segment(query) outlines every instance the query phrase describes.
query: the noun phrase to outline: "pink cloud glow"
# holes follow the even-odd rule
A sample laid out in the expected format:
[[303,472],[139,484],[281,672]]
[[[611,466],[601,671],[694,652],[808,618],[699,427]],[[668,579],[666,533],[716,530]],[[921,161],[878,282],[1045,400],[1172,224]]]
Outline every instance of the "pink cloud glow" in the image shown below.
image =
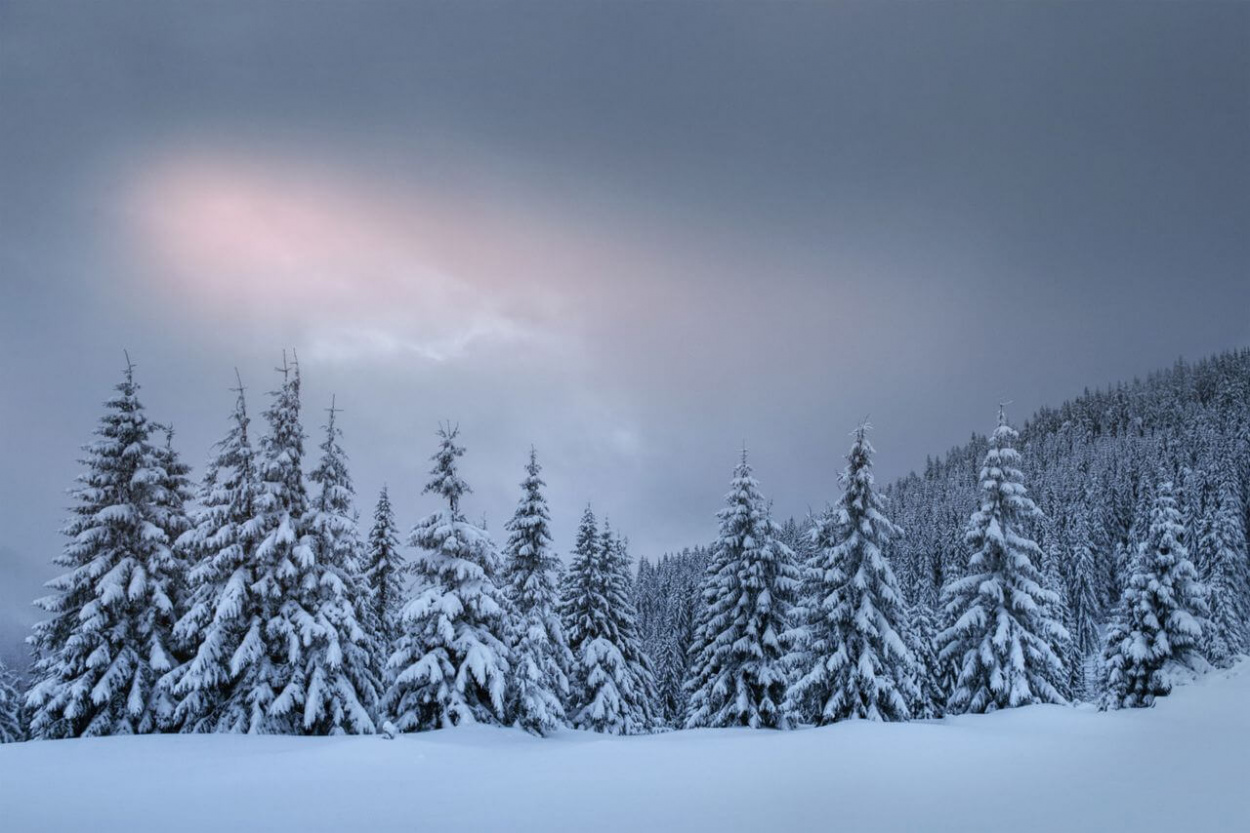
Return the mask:
[[419,196],[311,164],[191,153],[148,167],[136,178],[130,214],[144,271],[159,289],[191,301],[199,316],[221,315],[241,304],[301,323],[318,334],[315,343],[328,355],[347,358],[359,353],[407,351],[435,360],[449,359],[478,344],[512,342],[550,335],[549,321],[564,302],[542,255],[570,248],[537,223],[519,223],[440,195]]

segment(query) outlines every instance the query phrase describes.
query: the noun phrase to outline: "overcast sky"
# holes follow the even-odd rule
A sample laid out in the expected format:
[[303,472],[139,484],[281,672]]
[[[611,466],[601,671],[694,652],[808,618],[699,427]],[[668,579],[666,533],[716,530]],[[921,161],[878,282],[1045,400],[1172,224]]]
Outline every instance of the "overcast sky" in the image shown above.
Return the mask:
[[416,2],[0,3],[0,656],[13,656],[56,553],[78,456],[130,351],[151,417],[175,423],[179,448],[198,471],[226,425],[236,365],[259,414],[285,347],[298,350],[305,377],[305,424],[314,445],[332,393],[337,395],[364,516],[386,481],[405,528],[435,505],[421,494],[438,419],[461,423],[472,501],[497,532],[511,512],[530,443],[544,462],[561,552],[587,499],[629,536],[639,556],[707,541],[742,442],[782,516],[832,499],[850,429],[871,414],[881,479],[893,478],[993,423],[997,401],[1013,399],[1012,416],[1172,362],[1250,343],[1250,3],[422,3]]

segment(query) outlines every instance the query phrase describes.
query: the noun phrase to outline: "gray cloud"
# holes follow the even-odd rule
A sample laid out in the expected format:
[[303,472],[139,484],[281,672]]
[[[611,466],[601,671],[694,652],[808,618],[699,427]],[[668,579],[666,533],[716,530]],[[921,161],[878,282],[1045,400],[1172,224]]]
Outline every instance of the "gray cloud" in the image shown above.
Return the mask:
[[[847,430],[871,411],[883,477],[898,475],[991,422],[995,401],[1012,397],[1016,414],[1172,361],[1250,342],[1250,50],[1250,7],[1242,4],[256,3],[222,4],[0,2],[0,313],[1,365],[0,565],[6,622],[29,623],[31,611],[14,608],[48,578],[78,454],[130,348],[153,416],[176,422],[183,454],[198,466],[225,424],[233,366],[242,369],[258,412],[281,347],[296,346],[305,358],[310,434],[332,392],[338,394],[364,512],[385,480],[407,524],[429,507],[419,495],[437,419],[459,419],[469,446],[465,472],[495,530],[510,513],[526,448],[536,443],[548,467],[560,546],[567,547],[578,509],[589,498],[631,536],[640,555],[708,539],[738,446],[745,439],[780,513],[800,512],[833,496]],[[143,216],[133,197],[144,175],[208,159],[215,177],[260,185],[243,202],[267,207],[241,241],[219,228],[182,268],[143,256]],[[190,289],[244,266],[205,259],[205,250],[232,257],[257,239],[289,241],[290,274],[254,251],[245,266],[269,270],[208,300]],[[393,226],[387,237],[368,237],[370,260],[317,246]],[[177,223],[204,206],[202,189],[188,202],[156,202],[156,212]],[[268,289],[304,274],[322,304]],[[451,288],[431,293],[432,268]]]

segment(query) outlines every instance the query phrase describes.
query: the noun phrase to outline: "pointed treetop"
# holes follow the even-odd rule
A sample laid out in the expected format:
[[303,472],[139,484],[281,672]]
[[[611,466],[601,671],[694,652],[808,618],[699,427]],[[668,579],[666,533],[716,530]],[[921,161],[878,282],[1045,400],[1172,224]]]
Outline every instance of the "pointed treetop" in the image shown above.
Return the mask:
[[134,380],[134,371],[136,366],[130,358],[128,351],[122,350],[125,358],[125,366],[122,381],[114,386],[114,390],[118,391],[121,396],[119,401],[131,401],[130,407],[142,410],[142,406],[137,403],[137,392],[141,386]]
[[281,367],[275,369],[279,372],[283,373],[285,378],[293,372],[298,382],[299,376],[299,364],[298,357],[294,349],[291,349],[291,358],[288,360],[286,348],[283,351],[283,362]]
[[270,393],[276,397],[272,408],[288,408],[296,415],[300,407],[299,403],[301,383],[301,377],[298,361],[294,360],[288,361],[287,354],[284,349],[282,366],[274,369],[283,375],[283,379],[278,389]]
[[735,465],[733,475],[733,484],[744,478],[751,478],[752,467],[750,466],[746,449],[744,448],[741,453],[740,462]]
[[174,426],[170,423],[164,423],[154,421],[150,423],[154,431],[163,434],[166,440],[166,446],[171,445],[175,433]]
[[329,440],[331,443],[336,435],[336,415],[344,410],[336,407],[336,395],[332,394],[331,406],[325,409],[328,414],[328,421],[326,427]]
[[867,442],[867,433],[873,429],[866,416],[850,434],[854,439],[853,447],[848,457],[848,459],[855,454],[856,448],[868,446],[868,452],[872,451],[871,447]]
[[849,483],[851,479],[856,477],[865,479],[870,486],[873,481],[871,470],[871,458],[876,451],[867,437],[867,432],[873,429],[866,416],[852,432],[853,442],[845,457],[848,465],[839,475],[839,479]]
[[466,452],[464,448],[456,443],[459,432],[459,427],[448,422],[440,425],[437,434],[441,440],[439,449],[430,459],[435,463],[430,472],[431,478],[422,493],[436,493],[446,499],[453,514],[458,514],[460,500],[463,495],[472,491],[468,484],[459,477],[455,460]]
[[246,425],[249,421],[247,416],[245,394],[246,389],[242,382],[237,366],[235,369],[236,381],[236,387],[229,389],[237,394],[235,408],[235,418],[242,426],[246,438]]

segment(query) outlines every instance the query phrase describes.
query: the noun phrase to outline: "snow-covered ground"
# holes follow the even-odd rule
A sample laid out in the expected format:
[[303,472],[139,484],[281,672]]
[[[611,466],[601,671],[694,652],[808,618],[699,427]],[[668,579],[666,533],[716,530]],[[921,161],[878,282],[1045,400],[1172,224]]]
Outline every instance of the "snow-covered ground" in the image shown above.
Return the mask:
[[1170,831],[1250,831],[1250,661],[1174,692],[1154,709],[1101,714],[1091,710],[1049,706],[912,724],[845,723],[822,729],[783,733],[740,730],[706,730],[621,739],[570,731],[543,741],[512,731],[474,727],[394,739],[195,736],[115,738],[0,745],[0,830],[24,833],[43,831],[300,831],[733,831],[1065,831]]

